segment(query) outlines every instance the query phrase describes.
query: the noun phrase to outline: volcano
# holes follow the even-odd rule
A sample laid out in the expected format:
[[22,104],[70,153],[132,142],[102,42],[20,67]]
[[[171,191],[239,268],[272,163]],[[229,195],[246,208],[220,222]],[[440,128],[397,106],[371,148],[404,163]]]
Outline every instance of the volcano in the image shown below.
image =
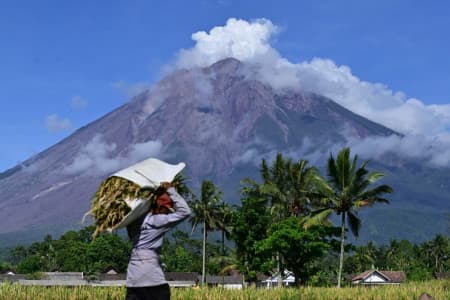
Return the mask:
[[[394,135],[398,133],[352,112],[326,97],[303,90],[278,90],[252,76],[252,67],[232,58],[213,63],[210,67],[175,70],[152,87],[106,115],[79,129],[63,140],[19,165],[0,174],[0,237],[4,245],[36,240],[49,233],[56,235],[70,229],[78,229],[83,215],[90,208],[90,199],[103,179],[121,168],[151,156],[173,163],[184,161],[187,165],[186,174],[195,188],[205,179],[213,180],[223,190],[225,200],[239,205],[239,181],[245,177],[258,178],[258,168],[262,158],[270,159],[280,152],[293,159],[310,158],[310,163],[323,168],[330,151],[350,138],[355,139]],[[446,220],[443,212],[450,211],[449,171],[442,169],[430,169],[415,162],[406,161],[394,155],[368,164],[369,169],[386,172],[386,180],[395,190],[391,205],[375,207],[362,213],[363,227],[360,235],[365,239],[385,242],[394,237],[422,241],[446,230]]]

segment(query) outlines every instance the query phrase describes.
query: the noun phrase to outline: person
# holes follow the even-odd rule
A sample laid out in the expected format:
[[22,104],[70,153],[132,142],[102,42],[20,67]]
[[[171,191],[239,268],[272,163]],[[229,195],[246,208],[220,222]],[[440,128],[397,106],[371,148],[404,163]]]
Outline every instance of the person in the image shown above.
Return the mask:
[[189,217],[191,210],[183,197],[178,194],[174,187],[168,182],[163,182],[157,191],[157,197],[155,203],[150,209],[149,213],[143,216],[137,221],[128,226],[127,230],[133,246],[130,259],[127,270],[126,287],[126,300],[163,300],[170,299],[170,289],[161,266],[160,255],[164,234],[177,224]]
[[194,289],[200,289],[199,283],[199,279],[197,278],[195,281],[194,285],[191,287]]

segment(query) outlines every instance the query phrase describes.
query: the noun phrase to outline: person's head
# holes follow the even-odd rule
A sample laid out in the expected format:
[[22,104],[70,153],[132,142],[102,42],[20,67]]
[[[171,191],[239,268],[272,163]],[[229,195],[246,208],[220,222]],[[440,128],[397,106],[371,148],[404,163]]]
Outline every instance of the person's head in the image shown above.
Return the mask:
[[170,197],[166,191],[159,193],[158,192],[156,200],[151,210],[153,214],[167,214],[173,212],[173,208],[174,206],[173,201]]

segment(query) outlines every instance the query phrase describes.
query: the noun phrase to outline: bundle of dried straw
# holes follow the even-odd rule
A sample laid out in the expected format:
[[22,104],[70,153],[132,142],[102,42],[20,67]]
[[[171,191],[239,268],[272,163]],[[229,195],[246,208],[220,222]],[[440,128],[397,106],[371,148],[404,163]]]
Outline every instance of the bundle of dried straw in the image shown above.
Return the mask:
[[[96,229],[93,235],[95,237],[105,231],[109,231],[115,228],[131,211],[130,201],[134,199],[143,199],[150,202],[150,206],[153,204],[156,198],[156,194],[157,188],[148,188],[150,187],[141,188],[138,184],[123,178],[115,176],[111,176],[101,183],[97,191],[94,195],[91,202],[91,210],[86,214],[91,214],[94,218],[96,226]],[[184,183],[185,179],[181,174],[177,174],[172,182],[172,186],[176,188],[180,194],[186,195],[190,192]]]

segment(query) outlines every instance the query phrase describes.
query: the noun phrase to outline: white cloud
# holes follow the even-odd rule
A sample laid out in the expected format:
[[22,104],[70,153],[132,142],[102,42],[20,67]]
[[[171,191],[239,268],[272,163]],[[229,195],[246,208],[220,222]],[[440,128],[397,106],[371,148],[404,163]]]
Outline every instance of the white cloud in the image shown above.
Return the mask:
[[[176,68],[204,67],[225,58],[232,57],[247,63],[250,67],[250,71],[246,75],[262,81],[272,86],[277,91],[282,93],[285,88],[315,92],[330,98],[346,108],[371,120],[380,123],[405,135],[404,137],[378,139],[379,144],[388,143],[374,148],[386,147],[385,151],[391,146],[411,157],[419,156],[426,159],[432,164],[437,165],[450,164],[449,154],[446,150],[448,143],[448,131],[450,127],[450,105],[426,105],[421,100],[407,97],[405,93],[398,91],[394,91],[384,84],[364,81],[353,74],[350,67],[343,65],[338,65],[330,59],[316,58],[298,63],[291,62],[281,56],[278,51],[271,46],[271,39],[281,30],[268,19],[259,19],[251,22],[231,18],[222,26],[216,26],[208,32],[200,31],[191,35],[196,44],[191,49],[184,49],[179,52]],[[370,140],[365,140],[362,144],[371,144]],[[249,157],[256,153],[248,152]],[[361,145],[361,151],[365,148]]]
[[87,171],[92,174],[103,174],[115,169],[119,168],[119,160],[112,158],[110,154],[116,149],[116,143],[109,144],[103,141],[102,137],[99,135],[97,135],[81,149],[77,156],[74,159],[72,163],[65,167],[64,172],[72,174],[81,173]]
[[305,62],[295,65],[299,69],[298,73],[299,85],[306,89],[326,96],[334,100],[340,104],[356,113],[404,134],[436,134],[445,131],[450,124],[450,119],[449,108],[444,106],[438,105],[428,106],[418,99],[412,98],[407,98],[403,92],[395,92],[382,84],[363,81],[351,73],[350,67],[344,66],[337,66],[333,61],[315,58],[309,62]]
[[79,96],[73,96],[71,100],[71,105],[73,109],[82,109],[88,106],[88,101],[83,98]]
[[202,31],[192,34],[192,39],[197,43],[192,49],[180,51],[177,66],[183,68],[189,68],[195,66],[206,67],[219,60],[229,57],[233,57],[242,61],[247,61],[256,57],[263,56],[275,50],[270,46],[269,41],[270,36],[277,32],[279,29],[266,19],[259,19],[250,23],[244,20],[230,18],[227,22],[225,26],[218,26],[211,29],[209,33]]
[[396,154],[401,153],[403,157],[404,157],[422,162],[430,166],[437,167],[450,166],[450,133],[442,133],[436,136],[420,135],[413,134],[404,136],[393,135],[386,137],[368,137],[362,140],[354,139],[349,139],[348,144],[354,153],[357,153],[363,157],[368,158],[381,158],[383,155],[395,153]]
[[102,175],[109,174],[122,168],[149,157],[157,157],[161,154],[162,144],[158,141],[147,141],[149,142],[135,144],[130,146],[125,156],[117,156],[115,153],[117,145],[113,143],[108,143],[104,141],[101,135],[97,135],[81,149],[72,162],[64,167],[63,173],[70,174],[79,174],[84,173],[88,175]]
[[64,119],[59,118],[57,114],[52,114],[46,118],[46,125],[47,129],[51,132],[58,132],[68,130],[72,128],[72,124],[70,120],[66,118]]

